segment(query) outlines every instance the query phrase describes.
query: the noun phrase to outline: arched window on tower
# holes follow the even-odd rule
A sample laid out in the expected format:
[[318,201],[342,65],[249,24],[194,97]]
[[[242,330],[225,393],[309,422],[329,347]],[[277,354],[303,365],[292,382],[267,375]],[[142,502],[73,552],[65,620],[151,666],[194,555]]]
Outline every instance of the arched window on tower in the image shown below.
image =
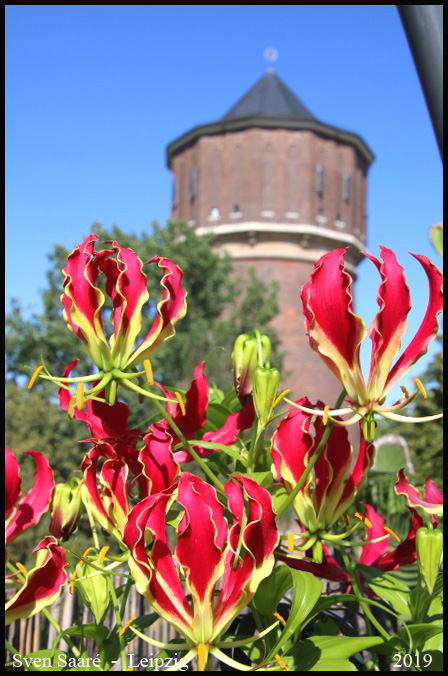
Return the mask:
[[260,215],[267,217],[271,217],[274,215],[273,208],[272,192],[273,156],[273,149],[271,144],[266,144],[264,151],[264,164],[263,197],[263,210]]
[[349,202],[350,198],[351,177],[349,172],[344,172],[343,177],[343,198],[344,202]]
[[317,165],[316,170],[316,191],[320,199],[322,199],[324,194],[324,167],[323,165],[320,161]]
[[287,198],[287,212],[286,214],[288,218],[298,218],[298,200],[297,196],[298,182],[298,161],[297,146],[291,145],[288,151],[288,156],[287,191],[288,189]]
[[[316,191],[318,198],[318,208],[317,221],[322,224],[326,222],[326,217],[324,213],[324,165],[322,160],[316,166]],[[323,152],[321,150],[321,157],[323,156]]]
[[193,201],[196,196],[197,182],[197,172],[194,168],[190,170],[189,179],[189,191],[190,201]]
[[214,148],[212,153],[211,180],[211,203],[210,218],[214,220],[218,219],[220,215],[219,208],[219,152],[217,148]]
[[239,218],[241,215],[241,197],[240,193],[241,187],[241,145],[234,145],[233,151],[232,164],[232,207],[231,218]]
[[172,185],[172,207],[175,208],[178,206],[179,194],[179,187],[178,180],[174,178]]

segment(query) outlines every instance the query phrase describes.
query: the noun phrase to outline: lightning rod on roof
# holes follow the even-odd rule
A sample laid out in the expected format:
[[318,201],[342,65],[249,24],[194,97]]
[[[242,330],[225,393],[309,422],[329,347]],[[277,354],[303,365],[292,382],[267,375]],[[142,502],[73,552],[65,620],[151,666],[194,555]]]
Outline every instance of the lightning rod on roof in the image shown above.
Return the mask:
[[270,65],[268,69],[268,71],[273,71],[272,64],[278,57],[278,52],[275,48],[271,47],[268,47],[264,50],[263,55],[266,60],[267,60]]

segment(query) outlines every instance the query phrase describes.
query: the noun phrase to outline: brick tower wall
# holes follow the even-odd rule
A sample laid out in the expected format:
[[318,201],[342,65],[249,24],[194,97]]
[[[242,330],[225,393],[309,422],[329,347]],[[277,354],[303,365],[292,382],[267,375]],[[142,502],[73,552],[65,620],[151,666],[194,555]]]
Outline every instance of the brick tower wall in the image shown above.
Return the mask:
[[346,257],[350,273],[355,277],[355,268],[361,257],[359,251],[366,247],[366,220],[367,162],[353,145],[306,130],[251,128],[219,134],[201,136],[172,157],[173,185],[172,218],[186,221],[200,233],[213,232],[219,245],[225,248],[233,258],[235,273],[244,275],[250,267],[254,267],[259,277],[266,283],[275,279],[279,284],[278,300],[281,311],[272,323],[282,341],[281,347],[285,352],[282,386],[291,388],[291,397],[307,395],[312,402],[320,398],[333,405],[341,389],[339,382],[317,354],[310,348],[301,310],[300,289],[312,272],[314,263],[322,254],[336,247],[351,246]]

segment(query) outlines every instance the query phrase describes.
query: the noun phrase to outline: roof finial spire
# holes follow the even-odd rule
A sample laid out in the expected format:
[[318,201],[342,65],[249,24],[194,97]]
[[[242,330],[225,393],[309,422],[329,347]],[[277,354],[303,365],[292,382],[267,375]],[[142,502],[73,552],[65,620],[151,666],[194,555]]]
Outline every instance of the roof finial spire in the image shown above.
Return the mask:
[[[273,47],[268,47],[264,50],[263,54],[264,58],[271,64],[275,61],[278,57],[278,53],[276,49]],[[268,72],[273,72],[274,70],[272,66],[273,65],[268,66]]]

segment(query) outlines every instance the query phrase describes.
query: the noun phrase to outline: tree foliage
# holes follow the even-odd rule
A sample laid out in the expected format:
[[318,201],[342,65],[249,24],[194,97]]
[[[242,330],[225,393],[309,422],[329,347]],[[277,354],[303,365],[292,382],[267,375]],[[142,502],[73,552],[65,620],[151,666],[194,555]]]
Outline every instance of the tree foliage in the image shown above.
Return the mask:
[[[169,221],[165,229],[154,223],[152,233],[127,234],[114,226],[108,231],[96,222],[92,228],[102,241],[116,240],[123,246],[132,248],[144,262],[157,255],[169,257],[180,266],[184,274],[183,285],[188,291],[188,313],[176,327],[176,337],[166,342],[153,356],[153,369],[168,385],[185,386],[190,382],[195,365],[208,354],[207,373],[210,379],[218,381],[225,388],[231,384],[231,353],[235,337],[256,327],[271,335],[274,351],[273,361],[281,368],[281,356],[278,352],[278,340],[268,323],[278,312],[275,284],[268,288],[251,270],[245,279],[233,276],[230,256],[212,249],[213,237],[198,237],[192,228],[181,222]],[[91,372],[91,365],[84,355],[79,339],[68,330],[62,318],[62,305],[60,301],[63,277],[62,273],[69,251],[57,244],[49,257],[52,265],[47,273],[48,287],[43,293],[44,312],[25,320],[19,301],[12,301],[12,308],[6,319],[7,376],[19,383],[25,365],[39,365],[42,356],[52,373],[61,374],[67,363],[76,357],[80,357],[79,370],[83,373]],[[147,275],[150,300],[145,306],[142,333],[150,328],[161,293],[159,272],[154,265],[143,268]]]

